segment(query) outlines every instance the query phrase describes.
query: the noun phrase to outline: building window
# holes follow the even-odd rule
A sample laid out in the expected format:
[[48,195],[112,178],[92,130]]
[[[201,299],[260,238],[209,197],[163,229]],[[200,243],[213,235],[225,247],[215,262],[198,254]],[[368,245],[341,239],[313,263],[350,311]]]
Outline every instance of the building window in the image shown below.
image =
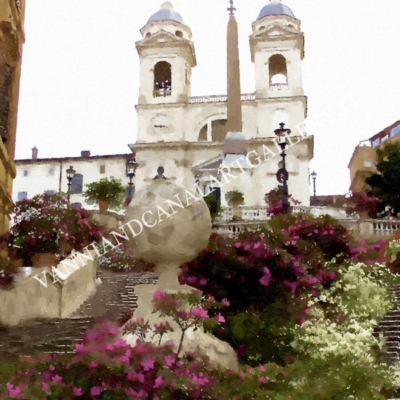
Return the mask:
[[75,174],[71,182],[71,192],[75,194],[81,194],[83,190],[83,175],[81,174]]
[[46,190],[44,193],[47,195],[52,195],[56,194],[56,191],[54,190]]
[[24,170],[23,172],[23,176],[26,177],[28,176],[28,170]]
[[22,192],[18,192],[18,201],[20,201],[24,200],[28,198],[27,193],[28,192],[23,191]]
[[100,165],[100,174],[105,174],[106,166],[104,165]]
[[398,134],[400,134],[400,125],[398,125],[398,126],[392,129],[390,135],[392,137],[393,137]]
[[379,146],[380,142],[380,139],[379,138],[375,139],[372,143],[372,147],[375,148],[378,146]]
[[383,142],[387,140],[388,139],[388,135],[385,135],[385,136],[381,138],[381,142]]
[[50,176],[54,176],[55,172],[55,170],[53,167],[48,170],[48,175]]
[[373,162],[369,160],[365,160],[363,163],[363,166],[367,168],[369,168],[373,166]]

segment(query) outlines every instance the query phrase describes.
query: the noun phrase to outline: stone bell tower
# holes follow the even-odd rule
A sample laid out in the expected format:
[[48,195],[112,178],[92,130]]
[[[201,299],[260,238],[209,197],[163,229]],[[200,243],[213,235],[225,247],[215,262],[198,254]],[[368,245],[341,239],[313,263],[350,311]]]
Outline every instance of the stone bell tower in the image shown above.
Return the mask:
[[140,80],[139,99],[137,107],[138,117],[138,142],[181,141],[184,135],[184,104],[188,102],[191,94],[191,69],[196,66],[196,59],[191,30],[184,22],[180,14],[174,10],[173,5],[167,1],[161,5],[160,10],[151,16],[141,31],[143,39],[135,44],[140,58]]
[[[307,101],[303,91],[302,80],[301,62],[304,57],[304,35],[300,28],[300,20],[296,19],[291,9],[277,0],[270,0],[269,4],[262,8],[257,19],[252,25],[252,34],[250,38],[250,45],[252,61],[255,65],[255,77],[256,97],[271,105],[263,104],[262,111],[272,116],[271,125],[267,124],[259,125],[260,131],[259,136],[273,136],[273,131],[282,122],[293,127],[305,119],[306,115]],[[271,99],[276,101],[272,107]]]

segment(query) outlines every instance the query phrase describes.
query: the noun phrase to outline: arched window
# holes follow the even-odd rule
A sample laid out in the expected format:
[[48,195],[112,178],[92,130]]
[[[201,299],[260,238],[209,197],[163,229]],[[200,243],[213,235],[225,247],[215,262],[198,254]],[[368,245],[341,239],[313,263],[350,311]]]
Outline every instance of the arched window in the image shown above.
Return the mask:
[[154,70],[154,97],[170,96],[172,91],[171,66],[168,62],[160,61],[155,65]]
[[288,87],[287,86],[288,81],[287,76],[287,65],[285,57],[279,54],[274,54],[269,60],[269,66],[270,88],[272,89],[281,90]]
[[[223,142],[225,139],[227,133],[226,126],[227,120],[225,119],[219,119],[211,122],[211,134],[210,134],[212,142]],[[198,141],[207,141],[208,137],[208,124],[205,124],[201,129],[198,136]]]

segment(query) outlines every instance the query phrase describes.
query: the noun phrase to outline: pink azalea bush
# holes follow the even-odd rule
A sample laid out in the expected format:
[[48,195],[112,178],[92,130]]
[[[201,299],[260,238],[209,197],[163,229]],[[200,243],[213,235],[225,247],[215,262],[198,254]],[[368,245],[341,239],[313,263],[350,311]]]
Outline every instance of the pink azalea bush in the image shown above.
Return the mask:
[[87,210],[79,209],[72,209],[65,198],[58,194],[52,195],[45,194],[41,195],[37,195],[30,199],[23,200],[16,203],[14,210],[13,224],[10,230],[10,241],[12,245],[19,247],[19,257],[29,258],[36,253],[49,253],[58,254],[60,258],[64,258],[73,250],[80,250],[95,241],[99,241],[103,235],[98,225],[90,219],[90,215]]

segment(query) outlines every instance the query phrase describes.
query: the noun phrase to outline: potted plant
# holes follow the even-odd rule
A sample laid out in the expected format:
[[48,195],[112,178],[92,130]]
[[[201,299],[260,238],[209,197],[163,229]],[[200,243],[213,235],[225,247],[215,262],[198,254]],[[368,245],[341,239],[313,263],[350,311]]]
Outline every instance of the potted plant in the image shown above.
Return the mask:
[[13,224],[10,230],[10,243],[17,251],[18,258],[23,258],[25,266],[31,265],[40,267],[53,266],[68,255],[73,250],[79,251],[94,241],[98,241],[103,236],[99,228],[90,218],[90,213],[86,210],[70,208],[66,199],[61,194],[50,195],[44,194],[15,203]]
[[94,202],[98,203],[100,211],[106,211],[110,208],[117,211],[121,209],[123,203],[125,198],[125,188],[120,180],[118,180],[113,177],[109,178],[103,178],[96,182],[85,185],[87,188],[83,195],[87,202]]
[[225,194],[225,198],[228,204],[232,207],[233,211],[233,219],[234,221],[238,221],[242,220],[241,209],[240,211],[239,206],[244,204],[244,197],[242,193],[236,190],[232,191],[230,191]]
[[212,192],[207,195],[203,197],[203,198],[207,205],[209,209],[212,220],[213,221],[220,215],[223,210],[214,193],[213,194]]

